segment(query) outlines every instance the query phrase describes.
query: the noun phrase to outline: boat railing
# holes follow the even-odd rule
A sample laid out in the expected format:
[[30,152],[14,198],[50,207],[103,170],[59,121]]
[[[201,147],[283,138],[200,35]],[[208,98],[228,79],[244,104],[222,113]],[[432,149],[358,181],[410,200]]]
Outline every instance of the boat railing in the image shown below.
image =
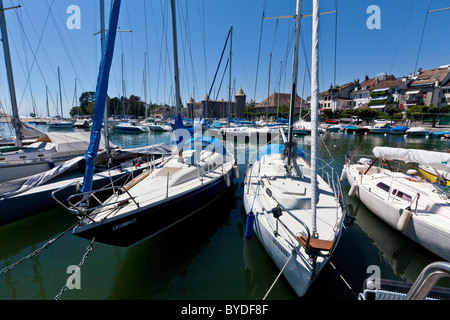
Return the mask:
[[442,262],[438,261],[430,264],[424,268],[406,296],[405,300],[421,300],[425,299],[432,289],[441,278],[446,277],[450,277],[450,262]]

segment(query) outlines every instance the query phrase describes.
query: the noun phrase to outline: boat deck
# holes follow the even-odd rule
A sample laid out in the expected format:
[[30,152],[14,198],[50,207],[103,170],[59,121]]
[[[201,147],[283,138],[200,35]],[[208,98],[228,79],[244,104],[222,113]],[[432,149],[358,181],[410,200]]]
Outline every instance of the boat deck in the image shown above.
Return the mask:
[[122,188],[122,192],[116,193],[106,200],[103,205],[113,205],[106,209],[102,208],[94,211],[91,217],[95,221],[100,221],[106,217],[111,218],[118,216],[122,216],[134,211],[139,208],[150,207],[167,200],[169,198],[183,193],[211,182],[230,170],[232,165],[231,161],[225,162],[225,166],[221,166],[223,157],[219,154],[203,150],[199,165],[190,164],[189,161],[194,151],[190,150],[184,152],[183,161],[179,161],[178,155],[167,160],[158,168],[152,171],[146,171]]

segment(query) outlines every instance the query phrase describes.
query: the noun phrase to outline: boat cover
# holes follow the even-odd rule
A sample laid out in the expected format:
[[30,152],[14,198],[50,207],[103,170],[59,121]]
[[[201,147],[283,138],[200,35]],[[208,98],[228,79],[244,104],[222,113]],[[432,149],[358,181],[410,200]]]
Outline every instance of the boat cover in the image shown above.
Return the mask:
[[149,154],[162,155],[173,154],[178,152],[178,149],[176,145],[165,143],[159,143],[161,144],[157,144],[148,146],[132,148],[124,149],[118,149],[122,152],[134,153],[141,154]]
[[9,181],[1,184],[0,187],[0,198],[6,198],[11,197],[29,190],[44,184],[49,181],[70,169],[71,170],[78,168],[78,163],[85,158],[82,156],[78,156],[57,166],[50,170],[45,171],[41,173],[35,174],[30,176]]
[[421,164],[427,165],[437,170],[450,171],[450,153],[431,151],[416,149],[409,149],[386,147],[374,147],[373,153],[376,158],[381,158],[387,160],[398,160],[406,162],[413,162]]
[[[87,151],[90,141],[91,132],[69,132],[65,133],[53,132],[48,132],[47,135],[49,139],[55,146],[57,152],[82,151]],[[101,136],[101,139],[99,147],[100,151],[105,149],[104,136]],[[110,147],[113,148],[117,147],[110,142]]]

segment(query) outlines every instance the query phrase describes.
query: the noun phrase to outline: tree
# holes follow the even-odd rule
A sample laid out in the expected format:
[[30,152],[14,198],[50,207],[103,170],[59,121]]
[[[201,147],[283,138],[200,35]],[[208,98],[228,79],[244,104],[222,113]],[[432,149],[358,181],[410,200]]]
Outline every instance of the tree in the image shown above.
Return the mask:
[[81,114],[84,115],[89,114],[89,112],[87,110],[88,105],[93,102],[95,102],[95,92],[93,91],[88,91],[82,93],[79,99],[81,111]]
[[399,113],[401,110],[399,108],[395,107],[387,107],[386,106],[385,111],[391,118],[392,121],[394,116],[395,113]]

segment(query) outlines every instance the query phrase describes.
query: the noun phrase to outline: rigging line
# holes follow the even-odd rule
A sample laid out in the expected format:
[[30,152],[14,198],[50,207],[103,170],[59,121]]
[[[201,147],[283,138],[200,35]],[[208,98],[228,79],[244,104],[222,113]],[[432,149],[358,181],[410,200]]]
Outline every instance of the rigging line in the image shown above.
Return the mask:
[[[81,79],[80,78],[77,71],[73,60],[70,54],[69,50],[62,34],[61,33],[60,29],[56,20],[55,16],[54,16],[52,11],[48,4],[48,2],[49,1],[45,0],[47,6],[49,10],[50,14],[51,17],[58,35],[60,39],[65,52],[68,58],[70,64],[77,78]],[[84,92],[84,89],[82,85],[81,83],[81,87]]]
[[[133,32],[131,32],[130,36],[131,40],[130,38],[131,46],[130,44],[131,50],[131,61],[132,67],[131,65],[132,73],[132,92],[134,93],[136,92],[135,87],[135,78],[134,69],[135,71],[134,62],[134,53],[133,36]],[[131,31],[133,30],[131,23],[130,15],[128,7],[128,3],[126,0],[125,3],[127,14],[129,26]]]
[[[194,89],[196,86],[198,89],[198,85],[195,73],[194,63],[193,62],[192,46],[191,42],[192,44],[190,33],[190,26],[188,16],[188,11],[187,0],[186,1],[186,17],[185,21],[186,29],[186,34],[188,47],[190,59],[191,66],[192,72],[192,76],[194,85]],[[193,92],[194,97],[195,96],[195,92]]]
[[419,58],[420,53],[423,39],[425,29],[428,15],[433,0],[430,0],[430,2],[426,14],[422,31],[419,47],[416,60],[415,66],[413,71],[416,72]]
[[200,119],[204,118],[203,117],[204,112],[207,107],[208,100],[214,85],[216,78],[225,50],[227,46],[228,40],[230,36],[231,32],[231,29],[230,29],[227,35],[227,36],[223,50],[217,67],[216,70],[208,95],[205,103],[205,107],[203,108],[202,113]]
[[253,100],[256,104],[256,92],[258,76],[259,69],[259,65],[261,46],[262,39],[263,25],[265,15],[265,11],[267,3],[267,1],[265,1],[263,5],[263,11],[261,20],[260,31],[259,45],[258,52],[257,64],[256,73],[255,83],[254,92],[254,98]]
[[[48,13],[43,28],[43,29],[39,38],[39,42],[36,51],[34,52],[31,46],[30,42],[26,33],[25,32],[23,25],[23,19],[19,18],[18,11],[14,10],[20,26],[22,31],[22,39],[25,39],[23,38],[24,36],[33,54],[33,61],[31,67],[31,68],[28,73],[27,80],[19,103],[19,107],[21,105],[25,92],[27,86],[30,81],[31,71],[32,70],[35,63],[38,65],[39,71],[41,71],[38,62],[37,64],[36,56],[40,46],[41,46],[42,38],[48,21],[49,15]],[[27,14],[30,20],[31,22],[31,20],[26,9],[26,6],[22,6]],[[42,71],[41,75],[44,82],[46,84],[45,78],[42,74]],[[35,29],[33,23],[32,25],[34,30],[37,35],[36,29]],[[27,66],[28,69],[28,64],[26,60]],[[31,83],[30,85],[30,91],[31,89]],[[53,5],[54,0],[52,2]]]
[[338,14],[337,1],[339,0],[335,0],[335,8],[336,12],[335,17],[335,39],[334,53],[334,79],[333,86],[335,89],[336,85],[336,78],[337,60],[337,37],[338,19]]
[[[74,51],[76,56],[78,59],[84,73],[87,79],[91,80],[95,78],[90,76],[89,76],[86,70],[84,65],[84,61],[80,58],[77,47],[74,43],[67,27],[62,29],[66,31],[66,36],[69,40],[72,45]],[[61,12],[63,10],[57,10],[60,20],[65,27],[66,23],[66,20],[62,17]],[[82,90],[85,91],[83,84],[78,74],[77,77],[79,79],[80,85]],[[57,7],[56,3],[55,2],[55,7]],[[91,86],[93,86],[92,83]]]
[[205,71],[205,89],[208,85],[208,81],[209,82],[207,75],[207,70],[208,70],[207,66],[206,51],[205,30],[205,17],[204,0],[202,0],[202,7],[203,11],[200,10],[200,6],[198,2],[198,7],[200,19],[199,18],[201,28],[200,28],[202,36],[203,52],[204,64],[205,68],[204,73]]
[[398,46],[396,51],[394,57],[391,67],[389,71],[389,74],[391,74],[393,68],[395,63],[396,58],[398,54],[401,44],[402,41],[407,27],[408,21],[409,23],[410,16],[416,0],[413,0],[407,17],[406,22],[403,29],[400,39],[399,43],[398,41]]
[[291,254],[287,261],[283,267],[280,271],[279,273],[270,287],[265,295],[262,300],[265,300],[275,284],[276,283],[283,272],[287,265],[290,261],[293,256],[293,253],[291,253]]
[[[151,101],[151,95],[150,76],[150,67],[149,58],[148,39],[148,35],[147,16],[147,11],[145,3],[147,1],[143,0],[144,10],[144,18],[145,30],[145,34],[146,52],[147,52],[146,57],[146,62],[147,68],[146,73],[147,71],[148,87],[149,93],[148,92],[149,101]],[[145,83],[144,81],[144,87],[146,87],[147,85],[146,81]]]

